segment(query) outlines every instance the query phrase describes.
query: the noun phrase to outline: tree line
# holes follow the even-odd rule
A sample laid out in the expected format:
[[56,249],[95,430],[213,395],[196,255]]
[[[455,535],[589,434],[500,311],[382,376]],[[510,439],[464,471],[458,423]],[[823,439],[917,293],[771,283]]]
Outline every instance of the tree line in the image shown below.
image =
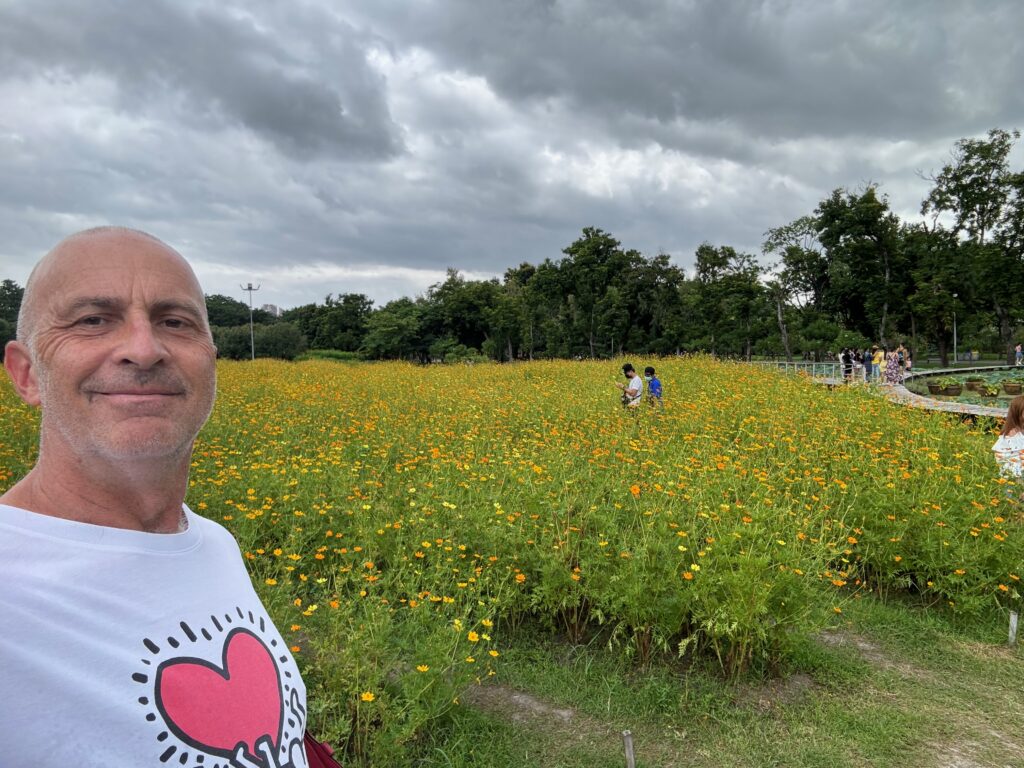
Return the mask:
[[[727,356],[819,357],[845,347],[906,344],[915,358],[933,351],[947,364],[956,320],[961,348],[1004,353],[1010,363],[1024,312],[1024,171],[1011,169],[1008,157],[1020,133],[995,128],[984,138],[959,139],[921,204],[922,222],[901,222],[876,184],[854,190],[836,189],[809,214],[766,232],[760,257],[724,245],[700,244],[690,276],[665,254],[649,257],[625,247],[610,234],[591,226],[557,258],[511,267],[500,279],[467,280],[455,269],[417,298],[400,298],[378,307],[364,294],[345,293],[285,311],[279,318],[257,309],[253,313],[256,355],[290,359],[307,350],[333,350],[336,355],[374,359],[405,359],[423,362],[486,359],[502,361],[704,351]],[[249,307],[223,295],[206,296],[211,325],[222,357],[247,358],[250,354]],[[22,288],[9,279],[0,283],[0,335],[12,337]]]

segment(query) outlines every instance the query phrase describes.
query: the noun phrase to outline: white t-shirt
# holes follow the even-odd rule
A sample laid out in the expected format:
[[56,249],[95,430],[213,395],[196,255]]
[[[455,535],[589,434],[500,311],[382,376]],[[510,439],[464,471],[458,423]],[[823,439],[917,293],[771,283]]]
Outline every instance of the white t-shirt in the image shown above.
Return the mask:
[[79,523],[0,505],[0,765],[15,768],[150,766],[308,768],[303,743],[307,694],[294,660],[253,589],[235,541],[223,527],[186,509],[188,530],[175,534],[154,534]]
[[643,390],[643,379],[638,375],[634,375],[626,385],[626,393],[628,397],[628,405],[636,405],[641,401]]
[[1017,433],[1010,436],[1000,436],[992,447],[1002,475],[1011,479],[1021,479],[1024,474],[1024,433]]

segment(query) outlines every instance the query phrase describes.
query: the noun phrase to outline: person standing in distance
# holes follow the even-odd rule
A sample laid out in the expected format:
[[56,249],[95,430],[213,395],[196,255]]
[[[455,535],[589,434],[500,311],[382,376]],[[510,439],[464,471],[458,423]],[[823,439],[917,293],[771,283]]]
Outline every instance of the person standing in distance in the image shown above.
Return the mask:
[[662,407],[662,385],[656,374],[654,366],[647,366],[644,371],[644,378],[646,383],[648,395],[648,402],[651,406]]
[[643,381],[637,373],[631,363],[625,363],[622,367],[623,372],[627,380],[626,383],[619,382],[615,385],[622,390],[622,403],[624,407],[631,408],[635,408],[642,402],[643,388]]
[[293,657],[251,585],[236,542],[222,526],[194,513],[184,504],[194,439],[212,411],[216,389],[215,351],[200,285],[185,258],[158,239],[136,230],[104,226],[69,236],[40,260],[26,283],[16,340],[7,343],[4,364],[18,394],[29,405],[41,409],[39,454],[35,466],[0,497],[0,614],[5,618],[0,640],[0,734],[5,765],[34,767],[187,764],[305,768],[306,691]]

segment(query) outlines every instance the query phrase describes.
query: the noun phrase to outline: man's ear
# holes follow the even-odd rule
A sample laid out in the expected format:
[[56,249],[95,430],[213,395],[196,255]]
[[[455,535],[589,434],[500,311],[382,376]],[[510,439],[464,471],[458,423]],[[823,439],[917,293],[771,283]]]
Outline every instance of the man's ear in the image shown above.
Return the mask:
[[23,343],[11,340],[6,344],[4,352],[4,367],[13,383],[16,390],[23,401],[30,406],[40,406],[39,388],[35,369],[29,351]]

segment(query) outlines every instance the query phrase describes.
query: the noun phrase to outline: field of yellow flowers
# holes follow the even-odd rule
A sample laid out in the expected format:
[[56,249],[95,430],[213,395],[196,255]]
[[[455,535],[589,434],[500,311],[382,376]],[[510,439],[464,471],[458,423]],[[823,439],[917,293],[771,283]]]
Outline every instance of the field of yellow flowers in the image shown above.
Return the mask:
[[[397,760],[423,727],[450,708],[465,684],[488,676],[501,661],[502,630],[529,621],[578,640],[598,632],[642,663],[665,651],[711,659],[728,675],[784,657],[787,638],[814,628],[859,590],[914,592],[948,610],[977,615],[1016,606],[1023,549],[1020,507],[998,478],[989,448],[994,436],[935,415],[901,408],[858,388],[832,391],[748,366],[698,357],[657,362],[666,393],[664,406],[627,412],[618,403],[618,362],[538,362],[527,364],[422,367],[396,363],[351,365],[325,361],[220,363],[218,404],[196,447],[188,500],[193,509],[226,525],[237,537],[257,588],[304,664],[314,720],[351,755]],[[33,463],[37,419],[6,384],[0,390],[0,487],[7,487]]]

